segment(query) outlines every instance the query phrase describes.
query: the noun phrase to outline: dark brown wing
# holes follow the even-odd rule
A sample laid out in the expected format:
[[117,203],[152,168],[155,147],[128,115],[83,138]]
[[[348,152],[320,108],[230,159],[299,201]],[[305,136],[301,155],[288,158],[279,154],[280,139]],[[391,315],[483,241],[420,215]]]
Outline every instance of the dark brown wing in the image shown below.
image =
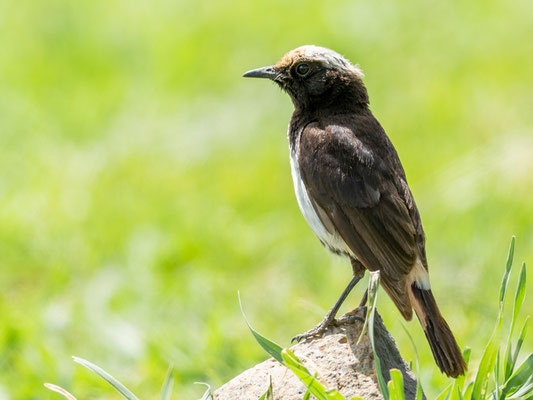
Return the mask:
[[306,126],[300,139],[299,164],[301,176],[313,202],[323,209],[341,236],[357,258],[368,270],[381,270],[383,285],[404,316],[409,320],[413,314],[405,285],[407,276],[413,267],[419,253],[415,238],[416,231],[407,205],[398,183],[401,179],[390,167],[387,162],[368,149],[349,128],[331,125],[322,130],[316,123]]

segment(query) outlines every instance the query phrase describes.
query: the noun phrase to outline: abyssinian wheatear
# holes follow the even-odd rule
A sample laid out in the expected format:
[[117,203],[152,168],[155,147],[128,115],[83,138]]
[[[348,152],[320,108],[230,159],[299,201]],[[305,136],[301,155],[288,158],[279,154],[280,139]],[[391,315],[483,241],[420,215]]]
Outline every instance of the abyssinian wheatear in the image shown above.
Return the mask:
[[274,65],[255,69],[244,73],[245,77],[266,78],[275,82],[291,97],[295,108],[289,125],[290,163],[297,200],[302,213],[315,235],[328,250],[351,259],[354,277],[337,302],[319,325],[294,339],[299,340],[323,333],[333,321],[340,306],[350,291],[364,274],[365,270],[380,271],[382,285],[405,319],[410,320],[414,310],[423,328],[438,367],[449,376],[456,377],[465,373],[466,366],[453,334],[440,312],[431,290],[425,248],[425,237],[419,213],[406,179],[405,173],[397,153],[386,133],[369,109],[369,100],[360,69],[332,50],[315,46],[303,46],[289,52]]

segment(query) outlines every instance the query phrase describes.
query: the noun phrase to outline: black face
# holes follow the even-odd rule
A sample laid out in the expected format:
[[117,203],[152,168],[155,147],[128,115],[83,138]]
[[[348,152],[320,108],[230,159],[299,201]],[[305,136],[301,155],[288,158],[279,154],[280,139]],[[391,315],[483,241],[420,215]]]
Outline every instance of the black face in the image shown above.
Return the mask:
[[254,69],[245,73],[243,77],[267,78],[277,83],[282,89],[288,93],[297,109],[316,109],[340,102],[349,103],[368,103],[366,91],[362,82],[355,70],[341,65],[334,65],[326,59],[305,59],[299,58],[271,66]]
[[280,85],[291,97],[296,106],[304,106],[314,102],[320,97],[326,94],[336,80],[335,78],[338,72],[333,69],[326,67],[317,61],[299,61],[280,70],[274,81]]

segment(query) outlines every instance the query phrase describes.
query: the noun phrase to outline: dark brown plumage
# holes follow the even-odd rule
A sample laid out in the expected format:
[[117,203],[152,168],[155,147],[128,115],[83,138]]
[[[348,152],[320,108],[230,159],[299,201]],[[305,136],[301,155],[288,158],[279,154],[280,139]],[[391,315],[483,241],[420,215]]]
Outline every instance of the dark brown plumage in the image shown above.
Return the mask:
[[249,71],[245,76],[269,78],[276,82],[290,95],[295,107],[288,133],[291,152],[291,165],[297,199],[303,214],[315,234],[327,249],[351,259],[356,277],[320,326],[297,338],[303,338],[322,332],[332,320],[341,302],[365,271],[359,275],[354,265],[361,265],[371,271],[379,270],[383,287],[406,319],[411,320],[413,307],[424,330],[437,364],[442,371],[453,377],[464,374],[466,367],[459,348],[448,326],[440,313],[430,288],[425,248],[425,238],[420,217],[397,153],[383,129],[368,108],[368,95],[362,80],[362,72],[332,50],[311,46],[304,46],[287,53],[276,65]]

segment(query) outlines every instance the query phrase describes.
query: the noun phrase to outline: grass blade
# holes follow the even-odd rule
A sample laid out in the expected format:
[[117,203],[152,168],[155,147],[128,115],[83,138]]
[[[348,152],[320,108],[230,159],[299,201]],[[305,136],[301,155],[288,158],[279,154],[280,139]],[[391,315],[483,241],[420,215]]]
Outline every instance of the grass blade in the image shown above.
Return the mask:
[[506,398],[510,399],[531,400],[531,396],[526,399],[525,395],[526,396],[532,392],[533,390],[533,382],[530,381],[533,380],[533,377],[531,377],[527,384],[520,388],[512,395]]
[[[462,392],[464,384],[465,378],[465,374],[454,379],[453,385],[451,389],[450,396],[450,400],[463,400],[463,396]],[[462,354],[465,362],[468,367],[469,360],[471,353],[471,349],[466,347]]]
[[[273,400],[272,381],[272,377],[273,376],[269,375],[269,385],[266,391],[259,399],[260,400]],[[305,399],[305,396],[304,397]]]
[[500,353],[499,348],[498,348],[494,370],[494,377],[495,384],[494,395],[494,399],[499,399],[500,395],[500,381],[499,383],[500,371],[499,367],[500,365]]
[[343,396],[336,390],[328,390],[319,382],[315,378],[300,361],[293,352],[288,349],[284,349],[274,342],[263,336],[253,329],[248,321],[244,312],[239,293],[239,302],[242,314],[248,327],[259,344],[267,353],[271,355],[279,362],[294,372],[297,377],[303,382],[310,394],[314,395],[318,400],[345,400]]
[[516,362],[513,358],[512,353],[512,345],[511,343],[515,325],[518,315],[525,298],[526,276],[526,266],[524,262],[521,268],[513,305],[513,310],[511,323],[507,343],[506,350],[504,358],[505,363],[504,378],[504,382],[510,377],[513,372],[513,369]]
[[[463,358],[467,367],[468,367],[469,362],[471,354],[471,349],[470,347],[466,347],[462,352]],[[466,378],[466,374],[456,378],[457,385],[460,391],[462,392],[464,387],[464,383]]]
[[442,400],[449,399],[449,398],[451,394],[450,392],[452,388],[453,384],[449,384],[437,397],[435,400]]
[[502,397],[505,398],[505,396],[512,394],[521,389],[528,386],[532,382],[533,378],[533,353],[529,355],[529,356],[509,379],[506,383],[502,391]]
[[391,400],[404,400],[405,398],[404,392],[403,377],[401,373],[398,369],[391,369],[390,371],[391,379],[388,384],[389,395]]
[[207,400],[212,399],[211,388],[212,387],[208,384],[204,382],[194,382],[194,384],[203,385],[207,387],[207,388],[202,397],[200,400]]
[[501,304],[504,300],[506,292],[510,274],[514,257],[515,241],[515,236],[513,236],[511,240],[511,242],[506,263],[506,267],[502,281],[500,291],[500,298],[499,300]]
[[[462,375],[454,379],[451,389],[448,396],[450,400],[464,400],[462,392],[464,384],[465,379],[465,375]],[[468,364],[471,352],[471,349],[467,347],[463,350],[462,355],[465,362],[468,368]]]
[[490,375],[494,368],[496,359],[496,355],[499,347],[498,344],[500,340],[502,320],[500,312],[496,326],[487,345],[484,350],[477,372],[472,393],[472,400],[481,400],[481,394],[487,383]]
[[531,400],[531,396],[526,399],[526,397],[533,389],[533,383],[531,383],[527,385],[516,391],[516,393],[511,396],[507,398],[510,399]]
[[379,386],[384,400],[389,400],[390,398],[387,385],[383,376],[381,369],[380,359],[379,358],[376,351],[374,336],[374,328],[375,312],[377,300],[377,296],[379,287],[380,275],[379,271],[370,272],[370,276],[368,285],[369,307],[370,308],[367,312],[367,318],[365,318],[365,323],[361,335],[363,334],[366,325],[369,324],[368,333],[372,347],[374,356],[374,360]]
[[130,400],[139,400],[137,397],[115,378],[101,368],[94,364],[84,359],[73,356],[74,361],[82,365],[97,374],[105,380],[127,399]]
[[457,386],[457,391],[459,400],[465,400],[462,393],[458,387]]
[[515,295],[515,299],[513,307],[513,312],[512,327],[516,321],[517,317],[525,298],[526,278],[526,265],[524,262],[521,267],[519,278]]
[[68,400],[76,400],[76,399],[73,395],[63,388],[53,384],[49,383],[44,383],[44,386],[48,389],[52,391],[56,392],[62,395]]
[[283,364],[289,368],[304,384],[307,388],[309,392],[319,400],[345,400],[343,396],[336,390],[327,390],[315,377],[311,375],[307,368],[306,368],[292,351],[288,349],[284,349],[282,352],[283,360]]
[[525,336],[527,332],[527,328],[529,319],[529,316],[527,316],[523,326],[520,333],[512,359],[512,361],[511,370],[514,371],[514,368],[520,351],[523,343],[525,339]]
[[474,382],[474,385],[472,393],[472,400],[482,400],[482,392],[484,392],[488,384],[488,378],[494,369],[501,335],[503,315],[503,309],[506,291],[512,266],[514,256],[515,238],[513,235],[511,242],[507,259],[505,271],[502,279],[500,291],[499,304],[499,311],[496,325],[490,339],[483,352],[482,356]]
[[466,399],[471,399],[472,392],[473,388],[473,382],[470,382],[467,386],[465,390],[464,389],[463,398]]
[[[416,372],[417,386],[415,400],[422,400],[423,398],[423,391],[420,379],[420,368],[419,357],[416,345],[411,335],[406,326],[402,323],[401,324],[403,328],[410,340],[412,344],[415,353],[416,361]],[[467,362],[466,359],[465,362]]]
[[[376,296],[377,290],[379,286],[379,270],[374,272],[370,272],[370,278],[368,284],[368,307],[363,327],[357,342],[359,345],[368,327],[369,321],[369,316],[375,305]],[[377,274],[377,279],[376,276],[372,274]],[[372,279],[373,275],[375,279]]]
[[170,365],[168,370],[167,375],[163,384],[161,392],[161,400],[169,400],[171,396],[174,384],[173,369],[172,365]]
[[242,315],[248,327],[256,340],[263,349],[275,359],[279,362],[283,364],[283,358],[281,354],[283,349],[281,346],[263,336],[253,329],[248,321],[244,312],[240,296],[240,292],[238,295],[239,303]]

